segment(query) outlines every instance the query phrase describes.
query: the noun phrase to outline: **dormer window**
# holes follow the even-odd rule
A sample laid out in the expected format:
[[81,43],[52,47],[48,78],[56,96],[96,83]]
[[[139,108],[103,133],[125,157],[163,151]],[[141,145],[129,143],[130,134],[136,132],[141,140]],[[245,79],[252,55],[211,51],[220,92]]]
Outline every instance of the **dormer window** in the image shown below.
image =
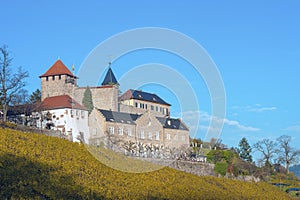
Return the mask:
[[167,123],[170,127],[171,125],[171,120],[167,120]]
[[157,98],[153,97],[153,101],[156,101],[156,99]]

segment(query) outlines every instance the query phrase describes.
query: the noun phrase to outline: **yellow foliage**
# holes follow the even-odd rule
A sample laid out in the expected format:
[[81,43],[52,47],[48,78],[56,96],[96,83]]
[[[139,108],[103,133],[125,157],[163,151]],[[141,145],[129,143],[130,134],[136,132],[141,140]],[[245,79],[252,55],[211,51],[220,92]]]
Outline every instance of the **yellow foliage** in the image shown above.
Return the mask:
[[[0,199],[109,199],[281,199],[290,199],[290,197],[279,189],[267,183],[247,183],[223,178],[209,177],[200,177],[172,169],[167,167],[156,171],[145,173],[128,173],[115,170],[110,168],[103,164],[93,157],[84,145],[74,143],[61,139],[33,133],[24,133],[9,129],[0,129]],[[118,156],[113,158],[120,167],[124,167],[126,160]],[[137,161],[135,166],[138,170],[142,161]],[[142,165],[147,166],[152,170],[153,164]],[[125,167],[134,167],[130,165]],[[109,152],[105,152],[110,156]]]

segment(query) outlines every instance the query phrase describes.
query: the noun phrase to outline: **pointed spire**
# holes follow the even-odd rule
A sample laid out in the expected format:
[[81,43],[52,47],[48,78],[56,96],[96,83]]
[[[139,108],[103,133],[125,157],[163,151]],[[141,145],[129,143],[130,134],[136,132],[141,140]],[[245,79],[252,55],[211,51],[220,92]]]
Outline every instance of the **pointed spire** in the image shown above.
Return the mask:
[[119,85],[119,84],[110,66],[111,66],[111,62],[109,62],[108,70],[104,79],[102,83],[102,85]]

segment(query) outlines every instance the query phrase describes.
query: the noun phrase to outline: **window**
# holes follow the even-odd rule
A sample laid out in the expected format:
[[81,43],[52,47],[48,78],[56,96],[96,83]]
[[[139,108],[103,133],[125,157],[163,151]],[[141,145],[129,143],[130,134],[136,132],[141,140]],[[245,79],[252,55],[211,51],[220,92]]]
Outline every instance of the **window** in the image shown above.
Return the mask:
[[177,142],[178,138],[178,135],[177,134],[174,136],[174,140],[176,140]]
[[160,112],[162,112],[162,107],[160,107]]
[[169,115],[169,112],[167,107],[166,110],[166,115]]
[[84,111],[81,111],[81,115],[83,119],[84,117]]
[[76,111],[76,116],[80,115],[79,114],[79,111],[77,109]]
[[166,134],[166,139],[168,140],[172,139],[170,137],[170,134]]
[[148,134],[148,139],[151,140],[152,140],[152,133],[150,131]]
[[119,135],[123,135],[123,128],[118,128],[118,133]]
[[48,77],[46,77],[46,81],[48,81]]
[[185,139],[185,135],[182,135],[181,138],[183,142]]
[[158,111],[158,106],[156,106],[156,111]]
[[136,102],[135,102],[135,107],[139,108],[138,107],[138,103]]
[[114,127],[109,127],[108,132],[109,130],[109,134],[114,134]]
[[59,75],[59,80],[61,80],[61,75]]
[[127,135],[131,137],[132,135],[132,131],[129,127],[127,130]]
[[155,140],[159,140],[159,132],[157,130],[155,133]]
[[55,76],[52,76],[52,80],[55,80]]
[[154,110],[154,106],[152,104],[151,106],[151,110]]
[[147,109],[147,104],[145,104],[145,109]]
[[141,131],[140,134],[140,139],[144,139],[144,131]]

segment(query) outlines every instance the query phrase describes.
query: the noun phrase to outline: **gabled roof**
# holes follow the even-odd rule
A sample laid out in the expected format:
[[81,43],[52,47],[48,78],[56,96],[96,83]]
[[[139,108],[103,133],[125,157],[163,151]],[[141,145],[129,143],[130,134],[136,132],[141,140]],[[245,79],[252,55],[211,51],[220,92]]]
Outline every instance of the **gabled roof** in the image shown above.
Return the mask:
[[40,78],[43,77],[51,76],[56,75],[69,75],[69,76],[77,78],[77,77],[72,74],[71,72],[64,64],[61,60],[57,60],[47,71],[47,72],[43,74],[40,76],[39,76]]
[[77,102],[68,95],[62,95],[60,96],[56,96],[45,98],[41,104],[41,108],[44,110],[49,110],[65,108],[76,109],[83,110],[87,110],[86,108]]
[[135,90],[129,89],[131,90],[127,90],[120,98],[120,101],[124,100],[135,99],[140,100],[147,101],[155,103],[157,103],[170,106],[172,104],[170,104],[166,102],[161,98],[155,94],[144,92],[140,90]]
[[135,125],[136,124],[135,122],[141,115],[136,114],[132,114],[120,112],[111,111],[107,110],[98,109],[98,110],[104,117],[108,122],[113,122],[127,124]]
[[163,125],[163,128],[171,129],[186,130],[188,131],[189,130],[187,126],[179,119],[170,118],[156,117],[159,122]]
[[102,83],[102,85],[118,85],[118,83],[117,79],[116,79],[114,74],[111,68],[109,66],[109,68],[104,79]]

